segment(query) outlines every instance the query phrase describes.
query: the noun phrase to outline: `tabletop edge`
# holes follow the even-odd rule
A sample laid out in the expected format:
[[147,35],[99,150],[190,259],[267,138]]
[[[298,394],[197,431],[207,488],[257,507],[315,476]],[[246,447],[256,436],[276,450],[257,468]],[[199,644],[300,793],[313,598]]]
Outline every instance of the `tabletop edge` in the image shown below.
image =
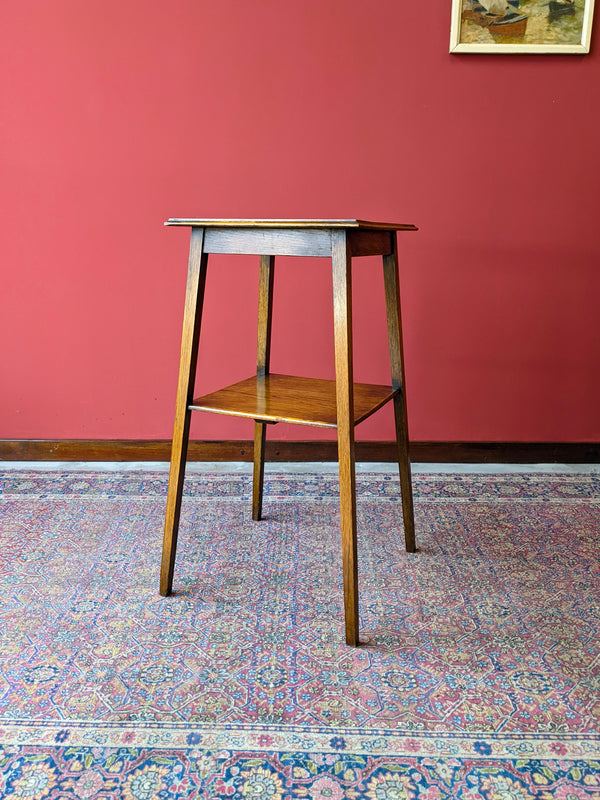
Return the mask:
[[185,218],[170,218],[163,225],[168,226],[214,227],[253,228],[343,228],[385,230],[419,230],[415,225],[394,223],[377,222],[355,219],[207,219]]

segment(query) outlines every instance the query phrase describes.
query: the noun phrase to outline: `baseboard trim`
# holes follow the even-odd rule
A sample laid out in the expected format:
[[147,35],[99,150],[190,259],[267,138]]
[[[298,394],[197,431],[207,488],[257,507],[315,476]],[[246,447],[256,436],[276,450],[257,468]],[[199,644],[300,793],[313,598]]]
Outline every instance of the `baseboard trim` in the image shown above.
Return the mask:
[[[410,443],[410,454],[412,462],[447,463],[574,463],[600,464],[600,443],[500,442],[415,442]],[[0,440],[0,461],[169,461],[171,444],[169,440],[10,440]],[[267,441],[266,461],[313,462],[337,461],[337,443],[333,441]],[[223,441],[190,441],[187,460],[194,461],[252,461],[253,442],[249,440],[227,440]],[[356,460],[366,462],[393,462],[397,459],[395,443],[388,441],[357,441],[356,446]]]

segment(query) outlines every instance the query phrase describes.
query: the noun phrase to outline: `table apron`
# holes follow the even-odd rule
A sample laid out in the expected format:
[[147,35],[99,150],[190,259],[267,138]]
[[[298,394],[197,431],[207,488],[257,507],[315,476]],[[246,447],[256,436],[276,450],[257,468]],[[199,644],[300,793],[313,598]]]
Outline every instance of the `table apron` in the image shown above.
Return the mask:
[[[210,254],[239,254],[332,257],[332,230],[308,229],[301,230],[297,229],[266,228],[262,229],[234,228],[205,228],[204,251]],[[346,230],[350,256],[387,255],[393,251],[393,238],[396,232],[372,230]]]
[[246,229],[206,228],[205,232],[204,251],[211,254],[243,254],[266,255],[312,256],[331,257],[331,231],[310,229],[306,230],[268,229]]

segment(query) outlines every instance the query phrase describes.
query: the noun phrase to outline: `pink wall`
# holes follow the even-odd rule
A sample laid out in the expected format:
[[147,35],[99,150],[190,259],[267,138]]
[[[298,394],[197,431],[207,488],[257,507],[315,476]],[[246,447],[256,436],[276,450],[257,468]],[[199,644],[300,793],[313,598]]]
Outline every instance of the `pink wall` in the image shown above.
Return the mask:
[[[155,0],[32,0],[3,4],[0,49],[0,266],[0,438],[170,438],[188,245],[187,230],[162,228],[167,216],[250,217],[357,217],[416,223],[421,231],[399,236],[411,436],[418,440],[598,441],[600,380],[598,195],[600,172],[600,58],[594,32],[589,56],[481,56],[448,54],[450,3],[362,2],[355,0],[180,0],[176,4]],[[277,275],[272,366],[275,371],[334,376],[328,262],[285,259]],[[220,257],[209,276],[198,388],[206,391],[251,374],[254,365],[257,263]],[[355,277],[356,379],[388,382],[380,266],[370,258],[357,262]],[[196,414],[193,434],[199,438],[251,438],[250,423]],[[392,439],[393,430],[388,410],[362,425],[360,438]],[[316,438],[316,429],[277,426],[271,438]]]

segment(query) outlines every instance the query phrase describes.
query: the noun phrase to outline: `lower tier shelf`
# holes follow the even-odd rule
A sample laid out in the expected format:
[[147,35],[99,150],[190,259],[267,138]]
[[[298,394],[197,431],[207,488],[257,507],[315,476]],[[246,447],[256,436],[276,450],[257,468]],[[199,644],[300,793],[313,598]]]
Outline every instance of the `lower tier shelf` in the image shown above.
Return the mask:
[[[193,400],[190,409],[243,417],[268,422],[285,422],[333,428],[337,427],[336,381],[274,374],[255,376]],[[400,390],[387,386],[374,384],[354,383],[354,425],[360,423],[394,397]]]

